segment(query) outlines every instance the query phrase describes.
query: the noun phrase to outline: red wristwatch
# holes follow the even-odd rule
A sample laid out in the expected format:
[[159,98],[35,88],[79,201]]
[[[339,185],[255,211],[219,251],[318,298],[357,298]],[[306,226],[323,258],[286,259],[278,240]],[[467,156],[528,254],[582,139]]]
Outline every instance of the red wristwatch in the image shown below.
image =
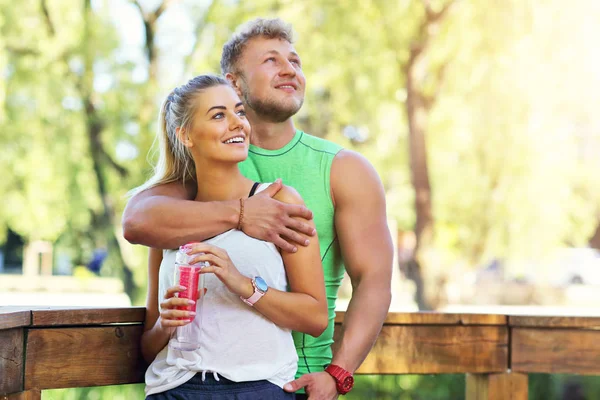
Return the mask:
[[350,391],[353,387],[354,383],[354,379],[352,374],[348,371],[339,366],[331,364],[325,368],[325,372],[329,373],[336,381],[336,386],[337,390],[340,395],[344,395]]

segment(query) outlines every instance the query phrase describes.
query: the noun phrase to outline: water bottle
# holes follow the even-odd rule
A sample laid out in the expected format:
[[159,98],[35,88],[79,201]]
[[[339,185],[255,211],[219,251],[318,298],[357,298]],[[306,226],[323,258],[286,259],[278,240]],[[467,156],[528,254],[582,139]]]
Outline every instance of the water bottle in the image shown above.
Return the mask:
[[192,265],[188,261],[194,256],[188,256],[181,247],[176,254],[175,261],[174,276],[174,285],[185,286],[185,290],[177,293],[176,297],[188,299],[195,301],[195,305],[178,306],[177,309],[187,311],[196,311],[195,317],[184,317],[179,319],[191,319],[191,322],[183,326],[177,327],[170,339],[169,346],[174,349],[186,351],[192,351],[200,348],[200,329],[202,317],[202,306],[204,294],[204,275],[200,274],[200,269],[208,263],[204,262]]

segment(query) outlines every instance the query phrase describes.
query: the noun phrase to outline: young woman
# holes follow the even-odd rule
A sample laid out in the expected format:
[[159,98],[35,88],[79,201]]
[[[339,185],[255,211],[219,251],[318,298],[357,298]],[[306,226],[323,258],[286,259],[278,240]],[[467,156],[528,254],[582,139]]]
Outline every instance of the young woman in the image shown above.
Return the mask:
[[[217,76],[203,75],[172,91],[162,106],[159,131],[160,153],[154,176],[136,191],[140,191],[165,183],[195,180],[197,184],[196,202],[239,200],[239,216],[238,229],[228,231],[203,242],[183,246],[192,259],[190,263],[208,262],[209,266],[203,268],[207,290],[203,300],[201,325],[192,324],[201,344],[199,350],[189,351],[176,350],[167,345],[175,328],[189,324],[195,313],[176,309],[189,303],[175,295],[184,289],[174,284],[175,250],[150,249],[147,309],[141,352],[150,365],[146,373],[146,394],[148,399],[293,399],[294,395],[283,391],[282,385],[294,379],[298,360],[291,334],[291,329],[318,337],[327,326],[327,306],[318,240],[312,240],[308,247],[300,247],[296,253],[280,253],[273,244],[252,238],[242,232],[244,199],[266,187],[244,178],[237,165],[248,157],[250,129],[241,100],[225,80]],[[279,200],[302,205],[302,199],[293,189],[285,187],[278,194]]]

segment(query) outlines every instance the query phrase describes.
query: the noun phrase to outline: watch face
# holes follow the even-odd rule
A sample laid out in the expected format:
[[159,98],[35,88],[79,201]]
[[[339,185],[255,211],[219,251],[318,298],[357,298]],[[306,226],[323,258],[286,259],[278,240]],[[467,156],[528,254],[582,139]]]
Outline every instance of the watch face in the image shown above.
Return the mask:
[[265,292],[268,290],[268,286],[264,279],[258,276],[257,275],[254,279],[255,284],[258,289],[259,290],[264,293]]
[[348,392],[353,388],[354,380],[352,376],[348,376],[343,380],[341,384],[343,391],[347,393]]

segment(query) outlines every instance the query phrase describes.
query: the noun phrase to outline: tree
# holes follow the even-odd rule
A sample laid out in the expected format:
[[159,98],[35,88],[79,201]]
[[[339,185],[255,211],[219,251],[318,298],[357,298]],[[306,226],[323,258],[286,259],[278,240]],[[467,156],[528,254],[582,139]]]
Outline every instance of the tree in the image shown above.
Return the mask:
[[[456,275],[495,259],[510,261],[540,259],[553,247],[597,244],[600,188],[597,177],[600,124],[596,116],[600,85],[596,72],[600,67],[592,40],[600,7],[593,1],[577,0],[567,8],[559,1],[497,1],[484,5],[474,0],[401,0],[392,7],[383,0],[331,2],[266,0],[229,2],[147,1],[139,0],[91,1],[43,0],[16,2],[0,0],[0,69],[5,75],[0,85],[0,168],[9,172],[0,182],[4,206],[0,210],[0,237],[8,227],[29,240],[42,239],[55,241],[82,261],[98,246],[110,246],[111,252],[102,274],[123,276],[132,298],[145,280],[144,249],[125,244],[120,236],[119,216],[125,204],[127,191],[148,177],[147,154],[153,139],[160,102],[171,88],[195,74],[218,71],[222,45],[240,23],[257,16],[279,16],[293,23],[300,40],[296,43],[308,81],[306,101],[296,120],[299,127],[358,151],[370,159],[382,177],[388,198],[388,214],[403,232],[413,231],[417,250],[405,271],[417,284],[417,302],[421,308],[436,308],[436,276]],[[128,34],[140,31],[138,42],[124,35],[122,13],[127,13]],[[519,276],[533,271],[510,266],[506,276]]]

